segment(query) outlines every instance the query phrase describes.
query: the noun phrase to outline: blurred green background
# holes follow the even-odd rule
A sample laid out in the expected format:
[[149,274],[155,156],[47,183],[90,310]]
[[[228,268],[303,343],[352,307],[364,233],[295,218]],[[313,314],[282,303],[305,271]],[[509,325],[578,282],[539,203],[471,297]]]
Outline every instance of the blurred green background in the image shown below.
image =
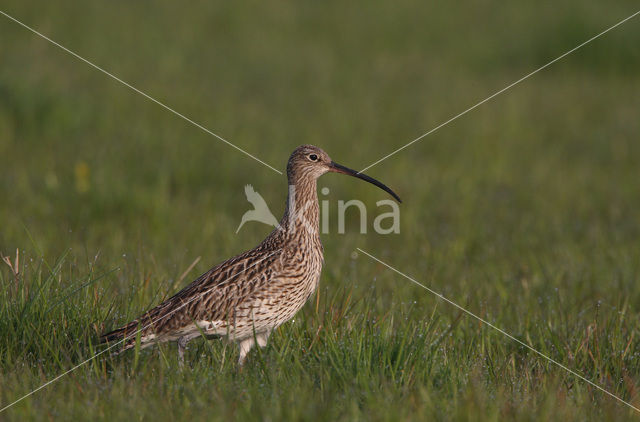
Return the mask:
[[[230,391],[241,390],[235,402],[217,392],[202,406],[191,416],[212,417],[391,419],[397,416],[455,419],[634,417],[633,411],[513,344],[408,282],[353,250],[361,247],[635,404],[640,376],[638,330],[640,299],[640,143],[640,18],[635,18],[368,171],[402,196],[400,235],[360,234],[357,213],[348,214],[346,235],[337,234],[337,199],[360,199],[368,205],[370,229],[383,192],[365,183],[335,175],[323,176],[318,186],[330,188],[330,233],[323,236],[326,264],[317,302],[346,310],[330,336],[358,332],[361,312],[376,320],[386,318],[390,334],[414,326],[410,342],[433,342],[414,335],[437,315],[435,338],[444,332],[450,337],[427,359],[436,359],[428,371],[416,353],[401,364],[422,374],[400,385],[385,371],[365,377],[371,392],[341,373],[310,368],[302,356],[300,377],[310,376],[309,383],[277,378],[277,387],[262,387],[254,371],[267,371],[257,363],[236,377],[232,362],[224,368]],[[289,152],[304,142],[321,146],[338,162],[359,170],[636,11],[638,2],[559,1],[381,2],[39,2],[3,0],[0,9],[284,172]],[[248,223],[235,235],[242,214],[249,209],[242,187],[251,183],[279,217],[284,208],[287,179],[234,149],[0,15],[0,252],[13,256],[19,247],[24,268],[18,278],[4,265],[0,359],[0,397],[3,405],[89,355],[97,332],[124,322],[220,261],[256,245],[271,229],[264,224]],[[112,362],[114,373],[84,374],[97,385],[76,391],[70,377],[1,415],[5,417],[176,417],[187,414],[188,402],[174,391],[151,391],[144,401],[127,390],[142,391],[162,369],[174,367],[150,351],[144,371],[136,373],[130,356]],[[271,340],[277,344],[292,336],[306,348],[321,325],[313,305],[306,306],[304,316]],[[226,391],[216,371],[205,376],[196,371],[188,376],[174,373],[167,383],[195,391],[205,382]],[[202,342],[191,361],[216,362],[223,346],[215,345],[212,353]],[[28,314],[42,300],[55,304],[55,314]],[[277,368],[268,356],[285,354],[273,344],[259,361]],[[118,270],[78,291],[83,283],[113,268]],[[361,301],[357,312],[341,301],[346,296]],[[110,399],[88,405],[90,394],[105,394]],[[346,340],[344,361],[357,361]],[[63,324],[52,335],[50,319]],[[33,339],[34,329],[50,339]],[[199,256],[194,269],[180,277]]]

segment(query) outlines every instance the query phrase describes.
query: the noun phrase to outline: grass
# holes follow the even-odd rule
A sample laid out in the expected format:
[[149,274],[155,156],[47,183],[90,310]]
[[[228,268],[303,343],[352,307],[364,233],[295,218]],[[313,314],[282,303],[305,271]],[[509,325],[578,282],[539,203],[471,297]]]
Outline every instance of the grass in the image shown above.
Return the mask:
[[[331,233],[323,236],[326,263],[318,293],[295,319],[274,332],[266,348],[251,355],[243,371],[236,369],[237,350],[220,342],[194,341],[187,354],[188,368],[178,370],[174,344],[116,357],[103,355],[0,414],[2,420],[44,419],[357,420],[535,420],[636,419],[637,413],[354,250],[362,248],[638,407],[640,376],[640,194],[638,185],[640,84],[639,22],[636,18],[367,172],[396,190],[403,199],[400,235],[359,234],[357,214],[348,214],[346,235],[337,234],[337,200],[358,198],[368,204],[370,229],[382,192],[354,179],[325,175],[319,185],[329,189]],[[179,289],[215,263],[253,246],[267,234],[269,227],[249,222],[235,235],[242,214],[249,208],[242,187],[252,183],[278,216],[283,210],[286,180],[6,19],[0,18],[0,250],[14,266],[0,263],[0,407],[7,404],[98,352],[97,334],[126,321]],[[565,1],[548,5],[519,2],[447,4],[400,3],[229,3],[159,4],[39,3],[8,1],[2,9],[281,170],[294,147],[306,142],[322,146],[336,161],[357,169],[365,166],[634,12],[634,2]],[[15,250],[20,250],[16,275]]]

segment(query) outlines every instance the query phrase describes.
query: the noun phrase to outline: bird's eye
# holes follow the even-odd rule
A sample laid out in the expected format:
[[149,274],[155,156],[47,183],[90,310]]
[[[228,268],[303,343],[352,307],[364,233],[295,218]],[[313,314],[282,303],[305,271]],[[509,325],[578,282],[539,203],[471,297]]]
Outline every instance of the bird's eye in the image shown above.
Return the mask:
[[318,160],[318,156],[315,154],[311,154],[308,156],[311,161],[316,161]]

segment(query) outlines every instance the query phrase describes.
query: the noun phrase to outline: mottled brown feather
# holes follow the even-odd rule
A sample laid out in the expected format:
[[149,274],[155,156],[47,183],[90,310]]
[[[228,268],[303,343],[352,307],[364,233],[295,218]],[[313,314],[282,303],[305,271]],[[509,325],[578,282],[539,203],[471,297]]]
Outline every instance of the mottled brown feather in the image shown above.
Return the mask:
[[[123,350],[133,347],[137,331],[141,329],[142,347],[158,342],[176,340],[182,336],[198,333],[200,328],[207,334],[226,336],[236,341],[240,341],[257,333],[267,333],[288,320],[302,307],[317,286],[323,262],[323,250],[318,231],[319,213],[315,179],[322,173],[310,171],[306,157],[311,152],[321,155],[330,161],[327,155],[317,147],[301,146],[292,154],[287,167],[290,190],[285,213],[278,228],[269,234],[257,247],[221,263],[209,270],[176,294],[124,326],[102,336],[103,341],[112,342],[127,338],[123,343]],[[215,328],[209,330],[207,325],[197,327],[193,322],[208,321],[216,324]]]
[[319,235],[319,210],[317,192],[317,178],[328,171],[349,174],[374,184],[399,199],[395,193],[375,179],[334,163],[324,151],[312,145],[303,145],[295,149],[286,165],[289,189],[286,209],[278,227],[267,236],[257,247],[215,266],[179,292],[126,325],[102,336],[105,342],[122,342],[122,350],[134,347],[137,331],[140,330],[142,348],[158,342],[178,340],[180,359],[187,341],[201,335],[226,337],[240,345],[240,364],[256,341],[260,346],[264,346],[271,331],[294,316],[314,292],[318,284],[323,263],[323,249]]

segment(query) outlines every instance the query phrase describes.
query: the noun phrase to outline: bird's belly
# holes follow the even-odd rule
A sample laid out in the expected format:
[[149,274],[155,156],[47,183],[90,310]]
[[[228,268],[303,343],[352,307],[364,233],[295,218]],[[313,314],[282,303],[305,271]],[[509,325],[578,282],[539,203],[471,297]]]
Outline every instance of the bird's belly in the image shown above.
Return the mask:
[[242,338],[265,332],[271,331],[292,318],[304,305],[317,287],[320,276],[320,268],[304,276],[294,278],[280,277],[270,283],[268,288],[263,291],[250,302],[240,306],[236,311],[235,321],[230,324],[232,335],[237,338]]
[[283,323],[294,317],[297,312],[303,307],[309,298],[314,292],[318,285],[320,277],[320,272],[314,274],[310,274],[307,280],[301,282],[293,283],[289,286],[283,288],[282,293],[275,298],[273,302],[273,307],[278,309],[278,325]]

